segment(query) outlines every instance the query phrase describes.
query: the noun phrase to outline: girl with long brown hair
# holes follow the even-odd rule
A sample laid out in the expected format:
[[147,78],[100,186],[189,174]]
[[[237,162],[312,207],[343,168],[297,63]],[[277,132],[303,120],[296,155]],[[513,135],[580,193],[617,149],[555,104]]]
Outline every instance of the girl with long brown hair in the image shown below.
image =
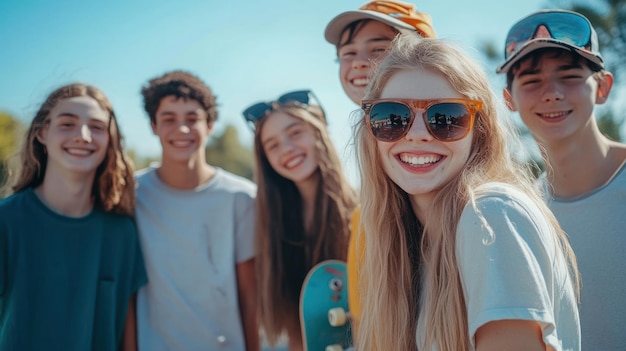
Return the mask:
[[244,111],[244,118],[254,125],[255,178],[258,188],[256,200],[257,281],[261,326],[270,344],[275,344],[284,332],[288,336],[290,351],[302,350],[302,345],[298,308],[301,285],[307,272],[317,263],[327,259],[346,259],[349,234],[349,220],[356,203],[355,194],[344,175],[340,161],[328,133],[324,111],[314,98],[312,91],[288,92],[275,101],[254,104]]

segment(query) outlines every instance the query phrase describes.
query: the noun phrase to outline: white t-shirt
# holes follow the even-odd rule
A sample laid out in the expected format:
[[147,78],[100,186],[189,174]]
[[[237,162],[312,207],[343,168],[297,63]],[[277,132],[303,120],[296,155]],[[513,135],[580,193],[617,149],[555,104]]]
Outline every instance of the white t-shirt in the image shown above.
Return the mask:
[[[491,182],[479,188],[476,197],[476,206],[466,205],[457,228],[456,252],[467,312],[470,341],[470,350],[475,350],[474,336],[478,328],[492,321],[509,319],[537,321],[541,326],[543,341],[554,350],[580,350],[580,329],[575,295],[565,259],[557,247],[553,238],[556,234],[534,203],[528,196],[508,185]],[[424,324],[419,323],[417,336],[423,335]],[[485,221],[491,229],[491,234],[485,225]]]
[[136,216],[149,283],[139,291],[137,301],[137,322],[139,351],[177,350],[191,351],[200,350],[227,350],[238,351],[246,349],[239,308],[236,275],[236,264],[252,259],[254,252],[254,198],[257,188],[252,182],[219,169],[210,181],[196,189],[187,191],[170,188],[159,179],[154,169],[146,169],[137,174],[137,197]]

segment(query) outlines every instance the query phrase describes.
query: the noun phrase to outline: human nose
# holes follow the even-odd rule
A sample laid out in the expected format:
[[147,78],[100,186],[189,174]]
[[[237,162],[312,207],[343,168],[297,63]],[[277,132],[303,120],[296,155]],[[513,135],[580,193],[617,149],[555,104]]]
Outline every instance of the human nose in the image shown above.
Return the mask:
[[295,148],[292,142],[287,138],[282,138],[277,141],[276,146],[266,152],[273,158],[277,160],[282,162],[285,158],[290,156],[293,152]]
[[564,96],[563,90],[558,82],[552,81],[548,81],[543,89],[542,96],[544,102],[557,101],[563,100]]
[[358,52],[355,56],[353,61],[352,62],[352,68],[355,69],[364,68],[368,68],[371,64],[371,57],[365,52]]
[[280,142],[279,149],[281,154],[286,155],[284,154],[289,154],[294,148],[292,141],[287,138],[286,138]]
[[183,121],[178,124],[178,131],[184,134],[186,134],[190,132],[190,127]]
[[91,132],[88,125],[84,124],[82,126],[81,124],[77,138],[78,140],[82,140],[88,143],[90,143],[92,141],[92,137]]
[[407,141],[415,142],[420,141],[424,142],[432,140],[433,138],[427,127],[422,115],[423,111],[421,110],[413,110],[414,116],[413,120],[405,137]]

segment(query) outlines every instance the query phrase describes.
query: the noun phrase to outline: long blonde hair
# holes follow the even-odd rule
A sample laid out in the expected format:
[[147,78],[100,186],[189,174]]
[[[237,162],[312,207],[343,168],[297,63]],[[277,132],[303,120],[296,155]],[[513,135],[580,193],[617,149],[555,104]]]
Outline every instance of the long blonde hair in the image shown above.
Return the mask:
[[79,83],[73,83],[58,88],[49,95],[39,109],[26,132],[25,140],[19,153],[20,161],[20,168],[16,171],[13,191],[18,192],[28,188],[34,188],[42,184],[45,176],[47,163],[47,155],[44,145],[39,142],[37,135],[50,123],[49,115],[52,109],[62,100],[74,97],[85,96],[93,98],[110,116],[110,120],[108,129],[109,139],[104,160],[97,168],[92,189],[92,195],[95,201],[95,206],[105,211],[132,216],[134,211],[135,197],[134,182],[132,164],[123,152],[122,143],[122,138],[112,106],[105,94],[95,86]]
[[307,234],[303,220],[302,199],[294,183],[278,174],[271,166],[264,151],[260,136],[268,116],[257,122],[254,141],[255,155],[255,180],[258,186],[256,201],[256,214],[257,218],[256,237],[258,253],[256,260],[257,264],[258,303],[261,325],[271,345],[276,343],[282,332],[287,331],[290,336],[298,335],[300,330],[298,309],[300,288],[305,275],[312,266],[323,260],[332,258],[345,260],[349,235],[349,222],[351,214],[356,205],[356,195],[344,175],[339,157],[328,134],[323,110],[316,105],[282,104],[272,103],[273,111],[280,111],[302,120],[313,128],[316,138],[316,147],[319,161],[317,193],[312,227]]
[[484,107],[476,117],[470,156],[461,173],[438,191],[425,223],[420,223],[413,212],[407,194],[383,172],[376,141],[368,131],[363,118],[357,123],[355,140],[362,181],[361,192],[361,220],[365,233],[365,251],[359,273],[363,315],[359,323],[356,348],[360,350],[417,350],[416,331],[418,320],[426,324],[425,345],[435,345],[439,351],[456,351],[469,349],[467,314],[455,253],[455,240],[457,224],[466,204],[472,203],[477,186],[489,182],[502,182],[514,185],[532,198],[555,229],[557,246],[565,251],[578,290],[578,275],[574,256],[565,236],[552,214],[533,188],[533,180],[529,167],[513,158],[507,144],[517,140],[510,126],[498,120],[498,102],[481,67],[460,50],[445,41],[400,35],[392,44],[390,52],[374,73],[365,99],[379,98],[384,87],[391,76],[400,71],[420,68],[439,73],[447,78],[452,87],[466,98],[482,101]]

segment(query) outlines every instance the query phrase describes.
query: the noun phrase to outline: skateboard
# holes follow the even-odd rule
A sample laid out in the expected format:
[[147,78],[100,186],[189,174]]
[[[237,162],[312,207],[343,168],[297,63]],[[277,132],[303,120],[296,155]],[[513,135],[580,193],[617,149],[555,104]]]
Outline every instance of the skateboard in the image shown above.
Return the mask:
[[345,262],[337,260],[326,260],[315,265],[309,272],[304,280],[300,296],[300,321],[304,347],[304,351],[335,351],[348,350],[352,348],[352,341],[350,325],[348,318],[347,275]]

